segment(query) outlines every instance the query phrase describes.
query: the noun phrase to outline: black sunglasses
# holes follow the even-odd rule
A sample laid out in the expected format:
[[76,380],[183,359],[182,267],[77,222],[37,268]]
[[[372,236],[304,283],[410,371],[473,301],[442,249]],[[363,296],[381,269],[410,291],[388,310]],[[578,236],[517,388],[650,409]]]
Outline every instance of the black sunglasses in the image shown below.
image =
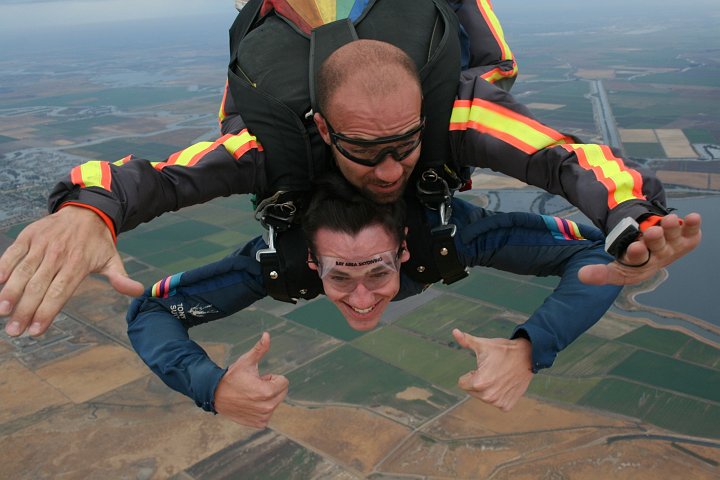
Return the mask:
[[[364,166],[373,167],[380,163],[387,155],[391,155],[396,161],[401,161],[408,157],[421,143],[423,130],[425,125],[425,117],[421,117],[420,125],[403,134],[367,140],[348,137],[335,132],[328,120],[325,118],[332,144],[345,157],[354,162]],[[393,144],[384,147],[387,144]]]

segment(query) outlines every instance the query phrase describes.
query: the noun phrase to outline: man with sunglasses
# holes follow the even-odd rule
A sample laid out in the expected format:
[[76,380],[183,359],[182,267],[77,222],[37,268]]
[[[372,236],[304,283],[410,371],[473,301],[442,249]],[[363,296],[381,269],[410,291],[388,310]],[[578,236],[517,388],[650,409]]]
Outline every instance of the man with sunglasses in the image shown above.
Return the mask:
[[[615,299],[620,289],[612,286],[589,286],[578,282],[577,271],[585,265],[610,262],[611,258],[602,249],[602,235],[597,229],[550,217],[528,214],[502,214],[489,212],[458,199],[453,199],[454,218],[463,234],[463,241],[457,241],[459,256],[466,267],[483,266],[524,274],[561,276],[559,285],[527,321],[517,326],[511,340],[478,338],[456,329],[451,332],[458,344],[475,352],[478,368],[459,377],[459,384],[467,393],[506,411],[513,407],[526,390],[536,368],[550,367],[557,353],[598,320]],[[192,398],[198,406],[249,426],[264,427],[288,392],[288,380],[279,374],[260,374],[257,366],[270,347],[270,333],[263,333],[255,346],[225,369],[215,364],[201,347],[191,340],[187,331],[193,326],[223,318],[247,307],[266,295],[254,254],[267,246],[259,237],[228,258],[201,268],[162,279],[133,302],[127,316],[129,339],[141,358],[168,386]],[[303,218],[307,265],[319,275],[325,295],[339,310],[352,329],[365,332],[377,327],[389,302],[422,292],[426,287],[403,274],[401,267],[414,254],[413,236],[407,237],[404,200],[377,205],[355,191],[339,176],[328,176],[315,185],[313,197]],[[572,239],[561,236],[555,222],[564,222],[574,234]]]
[[[153,163],[129,157],[117,162],[92,162],[77,168],[54,191],[50,209],[57,212],[28,227],[0,259],[0,315],[10,317],[5,330],[14,337],[27,330],[32,335],[42,334],[85,274],[94,270],[107,276],[115,290],[128,295],[139,295],[143,286],[128,278],[113,242],[117,232],[129,230],[163,212],[206,201],[217,196],[252,191],[263,183],[264,150],[238,116],[223,116],[223,138],[172,155],[167,162]],[[626,215],[642,221],[644,231],[640,240],[631,244],[621,263],[589,266],[582,272],[583,280],[597,284],[626,284],[641,281],[693,249],[700,241],[700,216],[691,214],[683,220],[674,215],[663,216],[664,193],[656,179],[639,175],[601,146],[571,144],[573,140],[538,123],[506,93],[492,86],[482,77],[462,78],[449,127],[453,156],[462,164],[493,168],[562,196],[583,210],[596,225],[613,226]],[[320,136],[332,148],[336,166],[353,185],[378,202],[392,201],[402,195],[421,155],[416,129],[422,128],[422,101],[416,73],[371,67],[354,48],[367,43],[354,42],[334,53],[340,64],[334,69],[336,80],[351,78],[352,82],[336,81],[324,83],[344,93],[333,95],[332,108],[320,101],[320,109],[315,118]],[[351,90],[346,86],[363,77],[362,89]],[[223,105],[223,115],[233,108],[230,96]],[[629,225],[630,241],[639,230]],[[517,132],[530,132],[530,140]]]

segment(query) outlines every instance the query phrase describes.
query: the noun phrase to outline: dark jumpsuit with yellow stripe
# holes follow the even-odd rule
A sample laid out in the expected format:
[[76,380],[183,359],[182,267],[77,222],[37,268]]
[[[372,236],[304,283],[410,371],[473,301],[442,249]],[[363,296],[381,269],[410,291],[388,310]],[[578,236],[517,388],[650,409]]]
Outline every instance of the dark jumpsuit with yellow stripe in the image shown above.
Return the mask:
[[[653,202],[664,203],[664,190],[655,177],[632,168],[605,146],[578,143],[573,139],[535,120],[529,111],[495,83],[507,85],[516,77],[517,66],[488,0],[448,1],[454,6],[469,39],[466,55],[471,67],[462,73],[449,129],[453,155],[458,165],[489,168],[565,197],[605,232],[609,231],[625,216],[637,218],[657,210]],[[105,216],[107,223],[118,233],[129,230],[166,212],[231,194],[264,192],[267,188],[265,176],[265,158],[260,139],[255,138],[235,110],[235,100],[227,88],[219,113],[222,136],[214,141],[200,142],[176,153],[163,161],[150,161],[130,155],[116,162],[92,161],[77,167],[53,189],[49,201],[49,208],[52,213],[67,202],[88,207]]]

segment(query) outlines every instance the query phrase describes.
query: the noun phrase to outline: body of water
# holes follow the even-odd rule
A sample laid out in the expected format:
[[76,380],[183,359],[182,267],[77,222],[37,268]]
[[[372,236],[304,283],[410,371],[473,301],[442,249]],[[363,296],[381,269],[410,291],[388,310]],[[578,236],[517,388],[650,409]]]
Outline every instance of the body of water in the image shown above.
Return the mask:
[[692,212],[701,213],[703,220],[703,240],[697,249],[667,268],[669,275],[668,279],[651,292],[638,295],[636,299],[640,304],[688,314],[716,325],[720,326],[720,312],[715,300],[720,293],[720,289],[716,281],[720,267],[720,246],[718,240],[720,233],[720,195],[677,199],[669,199],[668,204],[678,209],[676,213],[682,216]]

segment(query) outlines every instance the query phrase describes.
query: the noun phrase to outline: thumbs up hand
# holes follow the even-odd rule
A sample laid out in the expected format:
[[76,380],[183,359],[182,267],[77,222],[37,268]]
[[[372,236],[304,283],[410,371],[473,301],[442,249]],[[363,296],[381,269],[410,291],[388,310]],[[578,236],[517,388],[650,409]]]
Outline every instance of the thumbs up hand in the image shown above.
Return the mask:
[[284,399],[287,393],[289,385],[287,378],[281,375],[266,374],[261,376],[258,369],[258,364],[270,348],[270,336],[268,332],[264,332],[259,340],[252,349],[241,356],[228,369],[216,388],[214,405],[217,412],[240,424],[252,427],[263,428],[267,425],[273,412]]
[[523,338],[509,340],[496,338],[490,339],[475,337],[454,328],[452,333],[459,345],[475,352],[477,361],[477,369],[469,372],[459,378],[458,385],[469,394],[504,411],[509,411],[523,395],[527,389],[532,378],[532,350],[530,342]]

